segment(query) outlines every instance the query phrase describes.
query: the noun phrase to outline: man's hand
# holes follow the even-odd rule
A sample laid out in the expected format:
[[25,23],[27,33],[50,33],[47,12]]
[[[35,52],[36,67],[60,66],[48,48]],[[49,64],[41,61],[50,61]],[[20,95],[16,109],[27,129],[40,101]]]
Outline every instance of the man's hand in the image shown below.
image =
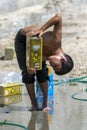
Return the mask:
[[34,74],[36,72],[35,68],[29,68],[27,69],[29,74]]
[[33,30],[27,33],[26,35],[29,36],[34,36],[39,35],[37,36],[41,37],[43,33],[43,31],[40,27],[39,29]]

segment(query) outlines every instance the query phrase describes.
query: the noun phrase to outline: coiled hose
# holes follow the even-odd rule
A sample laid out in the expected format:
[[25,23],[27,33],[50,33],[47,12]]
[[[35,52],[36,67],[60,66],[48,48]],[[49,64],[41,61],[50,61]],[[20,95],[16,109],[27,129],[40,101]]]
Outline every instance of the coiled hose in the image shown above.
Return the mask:
[[[83,77],[74,78],[66,79],[59,81],[61,80],[54,80],[54,85],[60,85],[66,83],[64,84],[69,83],[78,82],[87,84],[87,76],[83,76]],[[87,98],[78,98],[77,95],[83,92],[77,92],[78,93],[74,93],[71,97],[74,99],[82,101],[87,101]],[[85,90],[86,94],[87,92],[87,87]],[[84,79],[85,79],[85,80],[84,81]],[[84,94],[85,93],[83,93],[83,94]]]

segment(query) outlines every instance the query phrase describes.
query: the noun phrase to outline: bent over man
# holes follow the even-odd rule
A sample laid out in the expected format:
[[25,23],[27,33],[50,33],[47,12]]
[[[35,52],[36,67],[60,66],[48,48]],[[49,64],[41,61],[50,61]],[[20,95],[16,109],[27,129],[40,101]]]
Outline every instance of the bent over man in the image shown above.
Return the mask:
[[[72,70],[73,66],[73,61],[71,57],[69,55],[65,54],[62,48],[62,42],[61,44],[62,36],[62,19],[61,15],[57,14],[56,15],[49,19],[44,25],[40,27],[36,26],[28,26],[19,30],[15,38],[15,49],[19,66],[22,71],[22,79],[23,83],[25,83],[29,96],[31,100],[31,106],[32,104],[31,110],[34,111],[38,110],[37,99],[36,101],[34,86],[35,78],[35,74],[37,77],[37,81],[39,82],[41,89],[43,93],[44,100],[43,102],[43,106],[42,110],[45,111],[49,111],[50,109],[48,105],[47,105],[48,87],[48,82],[49,78],[48,75],[48,71],[46,63],[47,59],[49,62],[54,71],[57,75],[61,75],[66,74]],[[37,71],[33,68],[28,68],[26,64],[26,36],[35,36],[37,35],[43,38],[43,57],[42,66],[42,70],[37,70]],[[53,30],[49,31],[48,29],[53,26]]]

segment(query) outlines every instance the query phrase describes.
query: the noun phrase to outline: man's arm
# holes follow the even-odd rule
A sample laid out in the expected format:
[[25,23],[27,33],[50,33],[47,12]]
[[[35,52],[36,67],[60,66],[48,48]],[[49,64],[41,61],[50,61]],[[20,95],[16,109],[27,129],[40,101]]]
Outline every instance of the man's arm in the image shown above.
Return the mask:
[[54,26],[53,33],[54,39],[59,42],[61,42],[62,34],[62,19],[61,15],[57,14],[54,16],[45,23],[41,28],[42,31],[44,32],[44,31],[52,26]]
[[54,26],[53,35],[54,33],[55,38],[59,37],[61,33],[62,27],[62,19],[60,15],[58,14],[57,14],[54,16],[45,23],[42,27],[34,29],[33,29],[32,33],[31,30],[29,33],[28,30],[29,28],[28,27],[23,30],[28,34],[26,35],[33,36],[38,34],[40,36],[49,28],[52,26]]
[[62,25],[59,23],[62,23],[62,20],[60,15],[58,14],[57,14],[54,16],[45,23],[45,24],[40,28],[44,31],[54,25],[55,26],[54,29],[54,31],[56,26],[57,28]]

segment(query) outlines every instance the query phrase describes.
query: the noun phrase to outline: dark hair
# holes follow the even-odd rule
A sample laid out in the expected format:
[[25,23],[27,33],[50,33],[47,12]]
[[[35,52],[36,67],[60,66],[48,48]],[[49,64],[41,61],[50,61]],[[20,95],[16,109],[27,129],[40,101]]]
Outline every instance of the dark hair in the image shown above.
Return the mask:
[[62,62],[62,66],[60,70],[56,72],[54,72],[58,75],[62,75],[66,74],[71,71],[74,65],[72,58],[68,55],[66,54],[64,54],[67,60],[66,62],[62,61],[60,62]]

